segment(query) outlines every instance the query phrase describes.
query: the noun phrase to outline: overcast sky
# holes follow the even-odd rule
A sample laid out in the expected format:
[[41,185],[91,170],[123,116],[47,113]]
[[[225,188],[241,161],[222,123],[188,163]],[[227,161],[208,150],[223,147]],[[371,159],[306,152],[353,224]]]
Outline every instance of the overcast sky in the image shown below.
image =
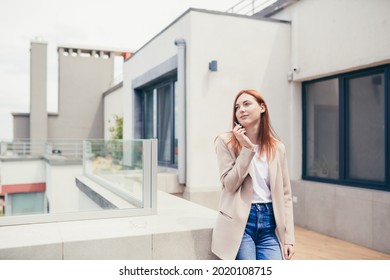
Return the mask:
[[183,13],[190,7],[220,11],[224,12],[241,0],[63,0],[0,0],[0,120],[0,139],[11,139],[13,134],[12,127],[12,112],[29,112],[30,92],[29,63],[30,55],[29,50],[31,41],[38,37],[44,39],[48,44],[48,112],[55,112],[57,108],[57,46],[67,44],[85,46],[91,46],[135,51],[143,45]]

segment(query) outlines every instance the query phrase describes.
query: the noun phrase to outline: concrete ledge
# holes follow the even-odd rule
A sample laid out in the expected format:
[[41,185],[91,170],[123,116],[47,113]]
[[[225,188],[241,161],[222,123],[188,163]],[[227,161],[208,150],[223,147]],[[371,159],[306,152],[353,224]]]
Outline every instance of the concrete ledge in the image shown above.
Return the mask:
[[134,217],[51,223],[0,227],[0,259],[39,259],[43,260],[54,259],[67,259],[71,260],[84,259],[135,259],[139,260],[156,259],[216,259],[215,255],[211,253],[210,247],[212,230],[218,212],[191,202],[163,192],[158,192],[158,215]]
[[93,181],[84,176],[76,176],[75,183],[78,189],[83,193],[92,201],[102,209],[122,209],[135,208],[135,206],[126,201],[117,195],[110,191]]

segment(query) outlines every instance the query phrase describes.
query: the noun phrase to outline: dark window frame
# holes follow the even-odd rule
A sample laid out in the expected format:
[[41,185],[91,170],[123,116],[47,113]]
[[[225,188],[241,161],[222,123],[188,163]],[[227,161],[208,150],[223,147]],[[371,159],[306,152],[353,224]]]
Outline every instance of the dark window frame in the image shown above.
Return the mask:
[[[302,179],[310,181],[314,181],[341,185],[380,190],[386,191],[390,191],[390,64],[380,66],[359,70],[308,81],[302,82],[302,156]],[[369,180],[351,179],[347,178],[347,172],[349,165],[348,160],[348,136],[348,103],[349,93],[348,82],[350,79],[367,76],[375,74],[384,74],[384,119],[385,167],[385,177],[383,182]],[[307,85],[331,79],[338,79],[339,99],[339,178],[337,179],[318,177],[307,174],[307,137],[308,133],[307,126],[307,100],[308,93],[306,89]]]
[[[173,76],[164,77],[164,79],[160,79],[141,88],[136,89],[137,97],[139,100],[139,104],[142,109],[139,113],[140,113],[141,123],[140,130],[139,134],[141,138],[146,139],[146,135],[145,110],[146,110],[145,97],[147,93],[156,89],[169,85],[170,87],[170,105],[172,109],[170,112],[171,115],[170,120],[170,156],[170,161],[161,160],[159,155],[158,162],[159,166],[164,166],[168,167],[177,168],[177,163],[175,163],[175,116],[174,112],[175,100],[175,83],[177,80],[176,76],[172,75]],[[157,126],[157,131],[159,128]]]

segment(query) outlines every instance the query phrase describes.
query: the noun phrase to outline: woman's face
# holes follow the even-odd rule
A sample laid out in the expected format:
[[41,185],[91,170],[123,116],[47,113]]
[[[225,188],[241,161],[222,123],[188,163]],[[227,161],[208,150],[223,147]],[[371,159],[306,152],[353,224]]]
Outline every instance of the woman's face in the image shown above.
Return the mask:
[[237,100],[235,106],[236,109],[235,114],[238,121],[243,127],[247,127],[259,124],[261,119],[261,114],[265,111],[265,107],[264,102],[260,105],[255,98],[249,94],[245,93],[240,95]]

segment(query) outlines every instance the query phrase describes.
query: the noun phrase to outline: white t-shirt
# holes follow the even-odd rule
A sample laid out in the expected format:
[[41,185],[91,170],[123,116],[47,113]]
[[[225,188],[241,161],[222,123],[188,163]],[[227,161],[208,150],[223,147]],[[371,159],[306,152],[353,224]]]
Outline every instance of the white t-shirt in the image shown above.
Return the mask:
[[256,144],[254,150],[255,149],[256,153],[251,162],[253,187],[254,190],[252,199],[252,203],[267,203],[272,201],[269,178],[269,169],[267,159],[264,153],[259,159],[259,148]]

